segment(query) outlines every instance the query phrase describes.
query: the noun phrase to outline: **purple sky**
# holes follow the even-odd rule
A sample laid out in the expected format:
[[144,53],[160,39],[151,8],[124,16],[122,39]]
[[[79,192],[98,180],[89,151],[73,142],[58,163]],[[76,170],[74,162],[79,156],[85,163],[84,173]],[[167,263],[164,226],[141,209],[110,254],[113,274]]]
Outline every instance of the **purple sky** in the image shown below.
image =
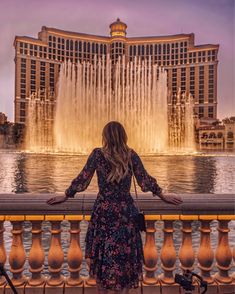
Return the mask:
[[218,86],[218,118],[235,115],[235,35],[235,0],[121,0],[117,1],[109,0],[53,0],[49,1],[43,0],[0,0],[0,112],[6,113],[9,120],[13,120],[14,112],[14,52],[13,43],[15,35],[23,35],[35,37],[43,25],[71,31],[109,36],[109,24],[118,17],[127,23],[127,36],[167,35],[182,33],[195,33],[195,44],[220,44],[219,55]]

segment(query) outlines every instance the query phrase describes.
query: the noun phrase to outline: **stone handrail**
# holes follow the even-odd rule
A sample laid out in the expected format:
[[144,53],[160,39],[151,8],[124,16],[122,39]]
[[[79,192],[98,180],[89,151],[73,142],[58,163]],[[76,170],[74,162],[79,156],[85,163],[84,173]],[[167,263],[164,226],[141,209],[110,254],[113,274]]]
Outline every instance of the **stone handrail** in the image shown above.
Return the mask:
[[[144,247],[145,262],[144,267],[145,272],[144,279],[144,293],[181,293],[178,285],[174,284],[174,270],[198,270],[200,274],[209,284],[209,293],[235,293],[235,277],[233,273],[233,258],[235,261],[235,248],[230,248],[229,237],[235,238],[234,234],[229,233],[229,222],[235,219],[234,211],[235,207],[235,194],[182,194],[183,204],[176,206],[165,203],[158,198],[147,193],[139,195],[139,202],[141,209],[145,211],[147,229]],[[89,221],[91,212],[96,195],[91,193],[81,193],[76,195],[75,199],[69,199],[64,203],[52,206],[46,204],[46,200],[56,194],[0,194],[0,263],[5,263],[8,258],[13,282],[20,293],[48,293],[94,293],[95,282],[93,277],[80,277],[80,271],[83,258],[80,243],[80,222],[84,219]],[[70,223],[70,240],[66,256],[66,260],[69,276],[65,278],[61,273],[65,253],[61,245],[61,221],[66,221]],[[44,221],[49,221],[51,225],[50,247],[47,256],[49,276],[44,276],[43,271],[45,263],[45,251],[42,245],[42,225]],[[32,245],[28,255],[26,255],[23,237],[24,221],[31,221]],[[12,242],[9,255],[4,244],[4,228],[9,220],[12,225]],[[192,234],[192,221],[200,221],[200,237],[197,246],[197,250],[193,249]],[[215,253],[211,245],[211,223],[214,219],[218,221],[218,242]],[[155,222],[164,221],[162,230],[163,240],[160,251],[157,249],[155,237],[156,229]],[[174,242],[175,220],[181,221],[181,245],[177,253]],[[0,293],[11,293],[4,279],[0,277]],[[27,279],[23,274],[27,258],[31,277]],[[214,263],[216,262],[217,273],[212,277],[211,273]],[[161,275],[155,275],[161,260]],[[196,290],[200,294],[195,280]]]

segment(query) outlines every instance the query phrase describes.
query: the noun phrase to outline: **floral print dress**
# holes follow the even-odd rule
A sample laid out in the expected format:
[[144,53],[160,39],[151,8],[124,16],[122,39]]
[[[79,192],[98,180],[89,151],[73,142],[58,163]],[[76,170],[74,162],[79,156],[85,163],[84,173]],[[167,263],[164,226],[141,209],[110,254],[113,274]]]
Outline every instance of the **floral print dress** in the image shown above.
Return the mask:
[[[107,182],[107,178],[111,170],[111,165],[104,156],[101,148],[95,148],[90,155],[85,166],[78,176],[73,180],[70,186],[65,192],[67,196],[74,197],[75,193],[83,191],[87,188],[95,172],[97,173],[99,191],[96,199],[94,205],[86,236],[85,258],[90,258],[90,274],[95,276],[97,282],[101,288],[115,290],[121,290],[124,288],[137,288],[142,277],[143,256],[143,252],[141,236],[134,222],[134,217],[138,212],[130,193],[132,174],[132,169],[130,165],[128,174],[119,183],[115,182],[113,183]],[[131,158],[134,174],[143,192],[152,191],[155,196],[162,192],[155,179],[147,173],[137,153],[131,150]]]

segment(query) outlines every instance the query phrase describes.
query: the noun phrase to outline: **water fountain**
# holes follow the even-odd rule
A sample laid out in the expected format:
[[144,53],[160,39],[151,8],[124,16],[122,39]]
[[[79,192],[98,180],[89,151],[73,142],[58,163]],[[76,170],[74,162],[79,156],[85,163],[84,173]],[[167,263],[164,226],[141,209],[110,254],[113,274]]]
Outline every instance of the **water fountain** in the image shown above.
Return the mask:
[[31,95],[27,100],[27,112],[26,131],[25,146],[26,150],[36,152],[45,152],[53,150],[53,128],[54,106],[55,106],[54,101],[54,96],[53,92],[47,91],[41,91],[39,90]]
[[192,95],[187,96],[179,89],[177,94],[170,96],[170,100],[168,106],[169,135],[169,146],[172,151],[178,151],[183,149],[185,151],[190,151],[190,152],[195,150],[195,142],[194,135],[195,137],[194,122],[194,103]]
[[[95,57],[93,63],[85,62],[73,64],[69,61],[61,64],[56,101],[56,109],[54,113],[50,98],[41,99],[39,94],[30,98],[28,104],[29,118],[27,126],[31,133],[28,143],[29,149],[36,151],[48,149],[58,152],[67,152],[88,153],[93,147],[101,145],[101,133],[104,126],[109,120],[116,120],[121,122],[127,130],[129,145],[142,154],[147,154],[163,152],[169,152],[169,148],[193,148],[193,138],[194,134],[193,123],[193,102],[191,96],[187,97],[180,93],[169,102],[167,83],[167,72],[152,62],[151,58],[143,60],[137,57],[131,62],[125,60],[125,55],[114,64],[108,55],[101,58]],[[51,135],[49,124],[53,119],[54,137],[53,149],[50,139]]]

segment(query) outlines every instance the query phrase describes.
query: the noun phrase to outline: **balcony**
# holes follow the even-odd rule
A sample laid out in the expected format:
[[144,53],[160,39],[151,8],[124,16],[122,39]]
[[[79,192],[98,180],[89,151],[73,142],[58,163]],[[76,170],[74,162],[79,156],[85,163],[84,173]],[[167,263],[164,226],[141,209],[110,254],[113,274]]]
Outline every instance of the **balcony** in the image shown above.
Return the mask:
[[[186,270],[195,271],[208,283],[208,293],[212,294],[221,293],[235,293],[235,276],[234,272],[235,250],[235,217],[234,212],[235,194],[182,194],[183,202],[180,206],[169,205],[147,193],[140,195],[140,208],[145,211],[146,218],[147,232],[143,234],[145,262],[144,269],[143,294],[151,294],[176,294],[185,292],[174,281],[175,272],[181,273]],[[84,244],[80,234],[83,221],[89,221],[96,194],[80,194],[62,204],[52,206],[46,205],[46,200],[55,195],[49,194],[0,194],[0,262],[9,266],[13,283],[19,293],[51,294],[96,293],[94,277],[84,274],[84,267],[88,266],[83,258],[83,250]],[[4,278],[0,276],[0,294],[8,294],[12,293]],[[49,236],[42,243],[42,236],[44,229],[49,226],[50,230]],[[195,289],[192,293],[199,293],[199,285],[196,279],[194,281]],[[8,228],[11,237],[4,235],[4,228]],[[212,235],[217,238],[216,245],[212,246]],[[60,237],[66,233],[69,237],[67,242]],[[131,294],[140,293],[140,289],[130,290]],[[67,244],[66,246],[62,246],[62,241]],[[10,233],[9,226],[13,226]]]

